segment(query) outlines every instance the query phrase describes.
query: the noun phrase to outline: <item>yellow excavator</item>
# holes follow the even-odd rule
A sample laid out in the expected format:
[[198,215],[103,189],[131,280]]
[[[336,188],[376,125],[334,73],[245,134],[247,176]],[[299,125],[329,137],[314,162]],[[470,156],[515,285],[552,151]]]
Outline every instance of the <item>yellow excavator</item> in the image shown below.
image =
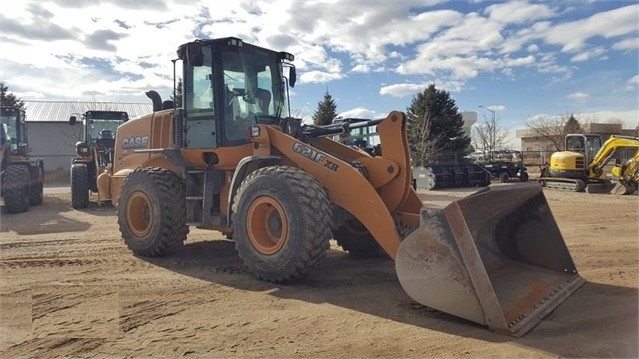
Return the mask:
[[637,150],[634,156],[623,163],[620,160],[616,161],[615,165],[612,169],[611,173],[613,178],[620,184],[626,184],[622,187],[618,186],[612,192],[616,194],[622,194],[633,190],[637,191],[639,184],[639,150]]
[[551,155],[549,164],[542,169],[539,181],[544,187],[581,192],[585,191],[589,193],[612,193],[622,195],[627,195],[635,192],[637,181],[637,155],[623,166],[619,163],[613,171],[613,176],[616,172],[617,181],[613,183],[605,172],[605,167],[620,149],[630,149],[639,150],[639,137],[613,135],[602,144],[600,136],[592,134],[568,134],[565,138],[565,151],[556,152]]
[[[193,41],[180,46],[177,53],[183,80],[182,103],[167,107],[160,99],[154,101],[154,112],[127,122],[118,127],[112,172],[103,172],[98,179],[98,190],[116,205],[120,232],[125,245],[136,255],[153,257],[169,255],[183,246],[191,226],[231,234],[239,257],[258,279],[274,282],[292,281],[310,274],[326,254],[331,237],[352,253],[362,254],[380,249],[395,262],[398,279],[408,295],[423,305],[488,326],[491,330],[516,336],[526,333],[583,284],[538,182],[485,188],[445,207],[424,205],[411,185],[412,176],[406,131],[407,115],[393,110],[386,118],[322,126],[303,125],[301,120],[290,117],[288,91],[297,78],[292,55],[249,44],[236,37]],[[351,130],[351,126],[377,126],[382,152],[377,156],[331,139],[335,136]]]

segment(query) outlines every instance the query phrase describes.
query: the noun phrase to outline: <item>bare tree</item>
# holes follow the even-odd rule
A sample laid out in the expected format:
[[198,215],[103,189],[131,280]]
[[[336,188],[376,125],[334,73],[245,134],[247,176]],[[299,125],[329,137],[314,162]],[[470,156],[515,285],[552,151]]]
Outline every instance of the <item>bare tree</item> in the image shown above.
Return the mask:
[[410,145],[411,149],[413,166],[424,166],[435,161],[443,148],[438,144],[442,142],[443,134],[434,134],[432,131],[432,116],[428,113],[426,113],[421,121],[414,121],[411,131],[409,131],[409,137],[411,138]]
[[497,118],[494,110],[485,108],[491,112],[490,118],[484,117],[484,121],[476,124],[471,127],[471,143],[475,149],[482,152],[484,158],[489,158],[489,155],[493,152],[502,149],[506,144],[508,135],[506,129],[502,127],[498,118]]
[[538,137],[543,141],[552,143],[552,144],[557,151],[563,150],[566,132],[566,125],[567,118],[563,117],[556,117],[539,116],[529,119],[526,123],[527,127]]
[[533,131],[533,133],[543,141],[546,141],[552,143],[555,150],[560,151],[564,150],[565,138],[567,134],[574,133],[583,133],[585,126],[597,122],[597,118],[593,116],[587,117],[582,117],[578,119],[572,114],[559,117],[558,116],[548,117],[541,116],[531,119],[526,123],[528,128]]

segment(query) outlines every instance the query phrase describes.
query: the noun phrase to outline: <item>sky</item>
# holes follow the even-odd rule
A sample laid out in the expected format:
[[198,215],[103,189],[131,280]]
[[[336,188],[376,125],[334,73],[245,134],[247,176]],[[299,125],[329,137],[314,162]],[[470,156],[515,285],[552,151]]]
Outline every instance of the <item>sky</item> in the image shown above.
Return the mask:
[[154,88],[166,99],[173,91],[173,60],[179,45],[197,39],[236,36],[249,43],[294,54],[299,79],[291,94],[291,108],[294,115],[309,119],[327,91],[333,97],[339,114],[345,117],[381,118],[393,110],[407,110],[414,96],[431,84],[450,93],[460,111],[477,111],[479,122],[491,117],[494,112],[499,125],[512,133],[537,117],[566,117],[572,114],[586,121],[623,124],[624,129],[639,126],[639,2],[635,0],[490,1],[470,0],[325,0],[193,1],[187,0],[21,0],[4,4],[0,20],[0,78],[11,92],[25,100],[58,100],[148,102],[144,92]]

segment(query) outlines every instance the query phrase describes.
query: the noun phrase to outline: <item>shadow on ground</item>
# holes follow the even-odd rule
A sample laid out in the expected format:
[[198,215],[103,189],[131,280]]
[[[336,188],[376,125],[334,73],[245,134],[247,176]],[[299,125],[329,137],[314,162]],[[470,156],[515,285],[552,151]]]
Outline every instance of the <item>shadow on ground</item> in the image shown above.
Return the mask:
[[[515,338],[494,333],[479,325],[415,303],[403,291],[396,277],[393,262],[388,260],[354,259],[344,252],[330,249],[323,263],[306,278],[298,283],[286,284],[276,284],[259,281],[243,266],[234,249],[234,242],[223,240],[189,243],[175,255],[165,258],[143,259],[150,263],[187,276],[244,290],[265,292],[279,298],[295,299],[313,303],[326,303],[426,329],[493,342],[512,342],[563,357],[637,357],[638,318],[637,289],[596,283],[587,283],[554,311],[534,329],[522,338]],[[594,322],[587,322],[579,313],[601,313]],[[616,307],[613,313],[625,313],[620,317],[612,317],[607,314],[612,307]],[[580,345],[597,342],[603,345]]]

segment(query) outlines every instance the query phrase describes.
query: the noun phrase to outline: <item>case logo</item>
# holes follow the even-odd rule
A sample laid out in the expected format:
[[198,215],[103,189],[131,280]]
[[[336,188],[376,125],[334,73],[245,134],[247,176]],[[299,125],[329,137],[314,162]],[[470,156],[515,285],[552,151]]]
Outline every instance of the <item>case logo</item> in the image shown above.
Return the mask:
[[135,136],[137,137],[124,138],[122,141],[122,148],[125,149],[146,148],[148,145],[149,140],[149,136]]

